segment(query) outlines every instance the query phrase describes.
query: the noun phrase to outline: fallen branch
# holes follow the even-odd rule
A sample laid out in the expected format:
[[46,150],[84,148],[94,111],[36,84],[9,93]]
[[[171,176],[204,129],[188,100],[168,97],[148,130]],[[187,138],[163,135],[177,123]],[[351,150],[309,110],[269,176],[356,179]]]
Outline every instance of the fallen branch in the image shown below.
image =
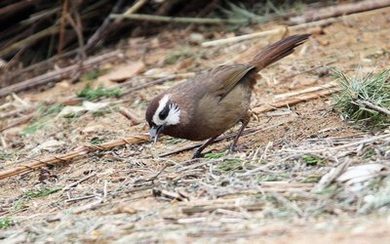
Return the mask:
[[217,40],[203,42],[201,45],[203,47],[216,46],[225,44],[238,42],[251,39],[258,38],[270,35],[274,35],[286,33],[288,29],[288,27],[280,27],[282,28],[278,28],[259,32],[244,35],[231,37]]
[[56,25],[47,28],[30,36],[23,39],[14,43],[8,47],[4,48],[5,49],[0,50],[0,56],[2,56],[6,55],[11,52],[15,51],[26,46],[28,46],[32,44],[45,37],[58,33],[59,29]]
[[[270,104],[260,105],[262,106],[257,107],[252,110],[255,113],[260,113],[267,112],[273,110],[277,108],[294,105],[298,103],[310,100],[319,98],[320,97],[329,95],[336,92],[341,90],[337,87],[329,89],[323,90],[322,90],[309,93],[296,96],[292,97],[288,97],[281,99],[275,101]],[[283,95],[278,95],[281,96]]]
[[91,153],[101,151],[106,151],[116,147],[128,144],[140,144],[149,141],[149,135],[143,134],[137,134],[139,135],[134,135],[127,138],[124,138],[105,143],[98,145],[92,145],[82,146],[68,153],[62,155],[49,157],[45,159],[34,159],[20,165],[14,168],[8,169],[0,172],[0,180],[30,172],[46,166],[50,166],[63,163],[69,163],[73,160],[81,158]]
[[[117,28],[113,28],[111,17],[107,16],[101,25],[88,40],[85,46],[85,50],[88,51],[93,48],[97,44],[100,42],[104,41],[105,37],[109,35],[110,31],[110,30],[114,30]],[[111,13],[115,13],[119,11],[120,11],[124,1],[122,0],[118,0],[117,2],[112,9]]]
[[226,38],[217,40],[203,42],[201,45],[203,47],[215,46],[238,42],[271,35],[284,34],[291,32],[295,32],[303,30],[307,30],[309,28],[325,26],[337,22],[347,19],[363,15],[377,15],[382,12],[388,12],[390,8],[383,8],[379,9],[363,12],[365,13],[360,13],[352,14],[344,16],[330,18],[302,24],[290,26],[283,26],[269,30],[254,33],[233,37]]
[[386,7],[390,5],[390,0],[378,0],[374,1],[370,0],[363,1],[344,4],[340,4],[333,6],[327,7],[320,9],[314,9],[307,12],[300,16],[291,17],[289,20],[289,24],[295,25],[296,24],[300,24],[310,22],[332,17],[336,17],[353,13],[357,13],[371,10]]
[[299,90],[297,90],[281,94],[276,95],[273,97],[277,100],[281,100],[289,98],[289,97],[301,95],[307,93],[314,92],[327,89],[333,88],[337,86],[338,84],[337,82],[333,81],[331,82],[317,86],[310,87]]
[[147,21],[158,22],[181,23],[204,24],[241,24],[246,23],[249,21],[246,19],[230,19],[210,18],[206,18],[184,17],[178,17],[162,16],[142,14],[129,14],[126,13],[122,14],[111,14],[110,17],[116,19],[116,18],[123,19],[121,18],[127,19]]
[[[14,92],[18,92],[24,90],[51,82],[58,81],[62,79],[70,77],[74,72],[79,70],[80,66],[79,64],[75,64],[58,70],[52,71],[42,75],[8,86],[4,88],[0,89],[0,97],[5,96]],[[87,71],[102,63],[102,62],[106,62],[111,61],[117,59],[121,55],[121,51],[114,51],[99,56],[93,57],[89,59],[84,62],[82,67],[82,71]]]

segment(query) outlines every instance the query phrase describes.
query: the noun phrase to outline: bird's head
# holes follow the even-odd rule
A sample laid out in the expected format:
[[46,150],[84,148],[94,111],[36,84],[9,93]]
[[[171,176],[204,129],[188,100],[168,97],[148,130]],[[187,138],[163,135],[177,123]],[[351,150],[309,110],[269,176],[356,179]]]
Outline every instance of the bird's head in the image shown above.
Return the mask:
[[146,119],[148,123],[150,128],[149,132],[150,138],[156,142],[160,133],[164,132],[167,127],[172,126],[179,124],[180,120],[180,113],[181,111],[179,107],[171,98],[171,94],[165,94],[154,99],[149,105],[146,111]]

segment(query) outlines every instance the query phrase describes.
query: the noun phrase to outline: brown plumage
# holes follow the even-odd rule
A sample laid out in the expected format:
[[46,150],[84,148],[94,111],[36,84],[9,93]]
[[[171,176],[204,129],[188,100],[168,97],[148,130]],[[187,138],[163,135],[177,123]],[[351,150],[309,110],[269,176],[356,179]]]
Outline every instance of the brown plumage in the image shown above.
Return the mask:
[[195,152],[194,157],[199,157],[202,150],[216,138],[239,122],[242,122],[242,126],[232,144],[231,151],[236,144],[238,139],[249,120],[249,116],[248,111],[250,107],[251,92],[256,81],[256,76],[257,72],[271,64],[292,53],[296,47],[302,44],[310,35],[306,34],[303,35],[294,35],[281,40],[266,47],[261,51],[247,64],[223,65],[199,74],[192,79],[172,87],[153,99],[147,109],[146,114],[146,119],[149,124],[151,129],[150,133],[153,138],[157,140],[159,132],[170,136],[192,140],[210,139]]

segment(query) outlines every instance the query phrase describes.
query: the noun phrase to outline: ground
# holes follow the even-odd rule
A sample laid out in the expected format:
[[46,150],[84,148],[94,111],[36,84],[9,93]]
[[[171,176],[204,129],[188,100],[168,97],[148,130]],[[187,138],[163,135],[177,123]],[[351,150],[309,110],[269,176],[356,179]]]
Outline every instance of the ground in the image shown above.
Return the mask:
[[[333,108],[334,97],[327,95],[291,106],[254,114],[248,128],[249,133],[240,139],[240,153],[226,154],[230,140],[223,140],[211,146],[205,159],[191,160],[192,151],[188,150],[165,157],[157,156],[193,144],[192,142],[164,137],[156,144],[127,145],[103,152],[94,153],[76,160],[0,181],[0,240],[7,242],[120,242],[181,242],[185,241],[214,242],[250,241],[284,243],[320,242],[387,243],[390,238],[389,198],[390,181],[386,175],[390,153],[388,130],[368,130],[344,119]],[[46,112],[35,112],[31,121],[3,131],[0,170],[9,169],[27,161],[65,153],[87,143],[98,144],[148,131],[145,123],[134,125],[118,112],[123,107],[142,119],[148,101],[160,92],[196,72],[223,63],[244,63],[260,48],[282,37],[277,35],[226,45],[205,48],[193,43],[196,36],[183,31],[175,31],[148,38],[130,39],[124,50],[126,58],[99,68],[99,72],[85,74],[79,83],[64,80],[49,88],[24,92],[8,98],[7,104],[15,104],[19,98],[29,106]],[[389,66],[390,28],[389,8],[369,14],[359,14],[321,28],[302,30],[313,34],[309,41],[288,57],[260,72],[261,77],[254,90],[252,106],[254,111],[280,94],[329,83],[334,80],[331,68],[335,68],[352,75],[378,71]],[[103,111],[63,115],[59,104],[73,99],[88,83],[92,86],[119,86],[105,78],[124,66],[131,77],[122,87],[133,91],[124,96],[107,98],[95,103],[106,105]],[[371,164],[381,165],[378,174],[359,184],[334,179],[327,183],[324,178],[333,168],[345,170],[352,166]],[[139,89],[134,88],[158,77],[162,77],[175,73],[175,78],[163,83]],[[244,31],[254,32],[277,27],[274,22],[263,26],[249,26]],[[232,34],[204,33],[210,39],[223,38]],[[226,134],[237,131],[237,126]],[[47,112],[49,106],[54,112]],[[21,112],[17,116],[27,116]]]

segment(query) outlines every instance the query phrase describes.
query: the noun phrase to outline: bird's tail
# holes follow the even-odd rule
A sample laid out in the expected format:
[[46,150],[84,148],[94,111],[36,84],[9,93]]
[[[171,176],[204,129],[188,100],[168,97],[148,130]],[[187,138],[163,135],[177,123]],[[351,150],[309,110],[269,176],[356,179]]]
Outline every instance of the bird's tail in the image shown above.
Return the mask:
[[255,66],[258,71],[279,60],[287,56],[293,52],[295,47],[300,45],[307,40],[310,34],[304,34],[300,35],[293,35],[285,38],[270,45],[266,47],[255,56],[248,64]]

